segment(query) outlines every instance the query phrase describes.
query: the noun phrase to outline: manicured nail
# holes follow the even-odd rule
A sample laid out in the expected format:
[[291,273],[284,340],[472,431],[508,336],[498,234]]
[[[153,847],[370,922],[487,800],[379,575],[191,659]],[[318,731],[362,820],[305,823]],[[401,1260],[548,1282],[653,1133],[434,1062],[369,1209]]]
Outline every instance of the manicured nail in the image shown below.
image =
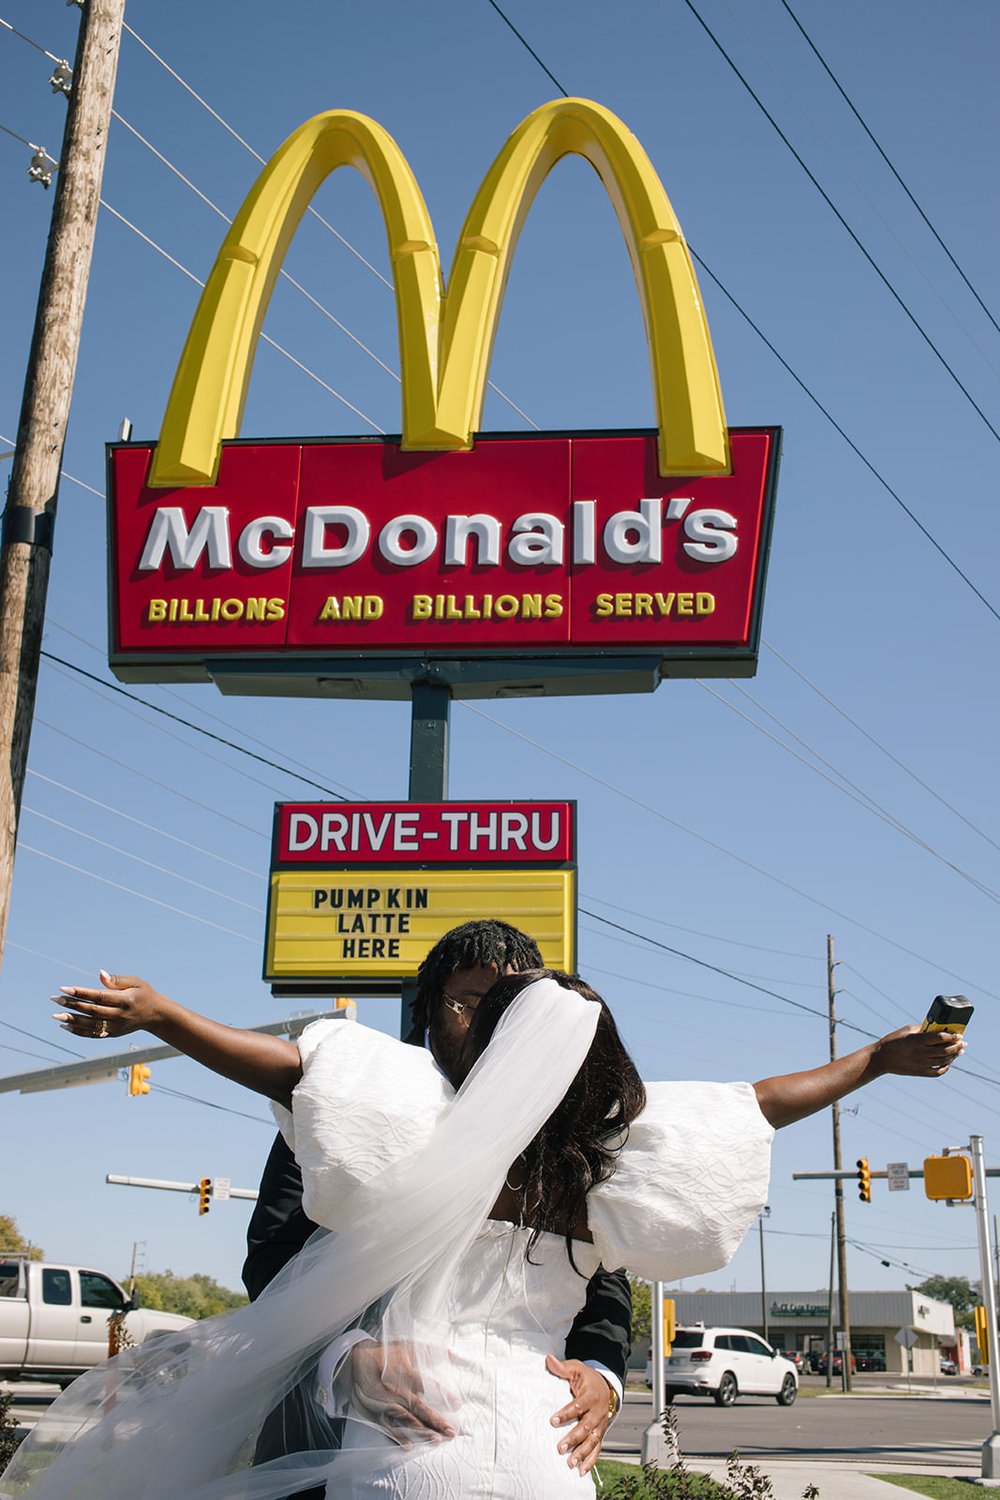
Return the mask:
[[107,986],[111,984],[111,977],[108,971],[102,970],[99,971],[99,977],[104,985]]
[[[76,992],[75,987],[69,986],[60,986],[60,993],[65,995],[74,996]],[[58,998],[57,996],[52,998]]]
[[71,1016],[67,1013],[54,1013],[51,1018],[58,1022],[65,1023],[71,1020]]
[[561,1453],[566,1453],[569,1446],[567,1442],[564,1442],[559,1445],[558,1451]]

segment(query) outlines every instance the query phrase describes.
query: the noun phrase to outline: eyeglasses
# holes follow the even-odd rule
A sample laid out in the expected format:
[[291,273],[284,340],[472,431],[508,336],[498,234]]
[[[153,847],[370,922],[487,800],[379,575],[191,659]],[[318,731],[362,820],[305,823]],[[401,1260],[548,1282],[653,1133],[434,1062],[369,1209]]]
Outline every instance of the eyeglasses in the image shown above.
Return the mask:
[[461,1018],[466,1018],[470,1023],[479,1003],[478,998],[474,1003],[466,1001],[460,1001],[441,991],[441,998],[446,1006]]

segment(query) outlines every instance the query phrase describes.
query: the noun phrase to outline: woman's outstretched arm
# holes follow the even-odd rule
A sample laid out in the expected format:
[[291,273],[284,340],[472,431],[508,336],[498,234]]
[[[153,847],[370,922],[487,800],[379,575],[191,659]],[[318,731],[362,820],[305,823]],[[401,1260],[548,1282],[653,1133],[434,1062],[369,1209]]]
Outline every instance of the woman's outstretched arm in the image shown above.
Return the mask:
[[961,1034],[945,1032],[923,1032],[913,1026],[900,1029],[844,1057],[812,1070],[769,1078],[753,1084],[761,1111],[772,1126],[779,1128],[806,1117],[885,1074],[936,1077],[944,1073],[966,1047]]
[[66,1030],[80,1037],[119,1037],[142,1028],[215,1072],[283,1104],[289,1105],[293,1089],[303,1074],[298,1046],[280,1037],[230,1027],[193,1012],[160,994],[139,977],[111,975],[101,970],[102,990],[65,985],[54,999],[68,1008],[56,1016]]

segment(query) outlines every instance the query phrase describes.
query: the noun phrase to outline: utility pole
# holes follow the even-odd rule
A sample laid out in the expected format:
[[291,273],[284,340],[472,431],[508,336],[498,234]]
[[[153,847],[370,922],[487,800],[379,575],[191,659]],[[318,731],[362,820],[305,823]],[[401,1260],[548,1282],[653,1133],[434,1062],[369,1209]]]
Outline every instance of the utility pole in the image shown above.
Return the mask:
[[54,203],[17,433],[15,454],[0,542],[0,743],[5,747],[0,763],[0,959],[6,933],[17,831],[34,706],[57,500],[57,494],[99,207],[125,0],[84,0]]
[[[843,1388],[847,1391],[852,1389],[851,1372],[849,1303],[846,1264],[846,1244],[842,1179],[835,1177],[835,1204],[840,1328],[845,1337],[845,1347],[842,1353]],[[829,1049],[831,1062],[836,1059],[834,960],[833,937],[827,934],[828,1005],[829,1023]],[[832,1105],[834,1171],[838,1173],[842,1170],[839,1103],[835,1100]],[[828,1368],[832,1369],[833,1357],[830,1351]]]

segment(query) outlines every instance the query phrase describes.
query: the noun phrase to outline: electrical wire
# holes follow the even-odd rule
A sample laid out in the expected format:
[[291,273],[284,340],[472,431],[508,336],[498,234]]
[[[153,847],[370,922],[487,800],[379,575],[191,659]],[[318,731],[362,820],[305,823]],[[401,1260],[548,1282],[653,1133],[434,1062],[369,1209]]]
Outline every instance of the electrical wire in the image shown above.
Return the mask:
[[682,0],[749,94],[835,216],[842,227],[916,330],[993,436],[1000,442],[1000,433],[977,402],[869,251],[830,197],[727,51],[703,18],[692,0]]
[[89,880],[98,882],[181,916],[189,918],[203,925],[259,947],[259,939],[221,925],[195,913],[189,912],[130,887],[97,874],[90,869],[79,866],[23,842],[18,841],[18,850],[28,852],[84,876]]
[[647,920],[669,928],[713,941],[746,948],[771,955],[812,962],[818,962],[818,955],[791,952],[731,938],[697,929],[693,929],[668,921],[661,916],[648,913],[638,912],[606,900],[591,891],[584,891],[580,895],[585,899],[641,920]]
[[[261,165],[266,165],[266,159],[259,153],[132,28],[127,23],[123,23],[123,30],[139,45],[241,146]],[[308,214],[317,221],[353,256],[390,291],[395,291],[393,283],[342,234],[319,213],[310,202],[307,208]],[[529,416],[492,380],[487,380],[488,387],[531,427],[539,431],[538,424]]]
[[[831,413],[789,363],[718,276],[688,241],[688,248],[694,260],[823,416],[940,556],[1000,623],[1000,612],[976,586],[958,564],[923,524]],[[494,1],[487,0],[554,83],[555,78]],[[557,83],[560,93],[569,97],[562,85]]]
[[828,775],[780,740],[704,680],[699,680],[699,686],[777,746],[837,790],[929,854],[992,901],[1000,905],[1000,893],[995,892],[982,881],[949,859],[923,839],[893,814],[889,812],[813,747],[737,683],[732,683],[731,687],[793,739],[833,774]]
[[286,767],[225,737],[192,722],[184,717],[142,698],[118,685],[108,683],[80,666],[43,649],[40,656],[96,684],[107,692],[120,696],[144,707],[242,755],[301,781],[321,791],[338,801],[347,800],[327,785]]
[[113,806],[28,767],[27,775],[56,788],[147,831],[154,833],[202,856],[216,861],[257,880],[261,878],[260,871],[242,865],[213,851],[127,813],[123,809]]
[[566,756],[496,718],[469,702],[462,702],[463,709],[518,739],[634,806],[686,834],[712,850],[723,855],[820,909],[832,914],[905,954],[955,978],[993,999],[1000,999],[998,995],[975,982],[957,974],[948,967],[932,960],[785,880],[781,877],[672,817],[660,808],[643,800],[596,773],[588,770]]
[[113,853],[219,899],[227,901],[263,917],[265,913],[260,906],[230,895],[213,886],[192,879],[133,853],[42,812],[28,804],[22,804],[22,811]]
[[839,81],[787,0],[779,0],[785,10],[875,148],[879,155],[957,273],[996,331],[1000,334],[1000,326],[955,257]]
[[[308,367],[286,348],[263,331],[258,336],[261,342],[269,345],[379,434],[384,435],[384,429],[327,382]],[[149,236],[101,197],[100,202],[102,207],[146,244],[204,290],[205,283]]]
[[1000,843],[993,839],[976,823],[964,815],[872,735],[785,657],[779,650],[768,641],[763,641],[764,648],[816,695],[857,731],[894,765],[937,801],[971,830],[1000,852]]

